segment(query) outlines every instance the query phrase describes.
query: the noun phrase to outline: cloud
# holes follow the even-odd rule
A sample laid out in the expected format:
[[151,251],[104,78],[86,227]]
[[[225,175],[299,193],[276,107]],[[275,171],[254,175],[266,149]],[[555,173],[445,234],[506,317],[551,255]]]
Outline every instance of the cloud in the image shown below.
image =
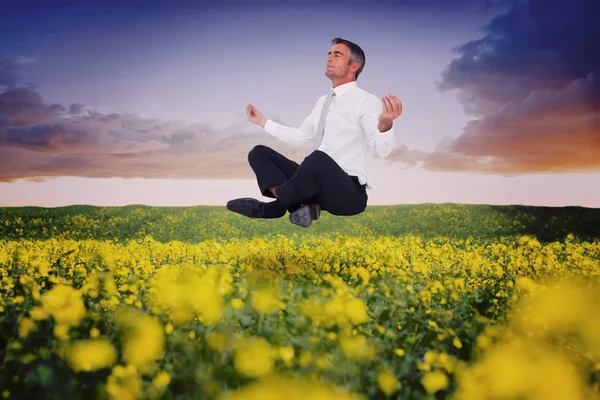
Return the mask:
[[0,87],[5,86],[10,88],[15,86],[17,82],[17,78],[14,72],[15,70],[15,63],[14,59],[7,57],[0,57]]
[[248,121],[238,120],[226,129],[217,129],[207,124],[189,123],[139,117],[133,114],[101,113],[80,104],[65,106],[58,104],[46,104],[39,93],[27,87],[13,87],[0,93],[0,181],[8,182],[23,179],[39,182],[61,176],[111,178],[217,179],[242,178],[254,179],[254,175],[247,161],[248,152],[257,144],[266,144],[296,160],[303,156],[303,149],[293,148],[278,141]]
[[578,1],[560,0],[550,3],[540,0],[512,2],[509,11],[492,19],[485,29],[485,36],[467,43],[455,49],[460,57],[452,61],[442,73],[442,80],[436,84],[441,91],[455,91],[467,114],[479,118],[469,122],[459,137],[442,141],[433,152],[410,151],[404,148],[395,151],[390,159],[434,170],[483,172],[511,175],[542,172],[586,171],[600,168],[600,96],[599,92],[600,46],[600,25],[596,22],[600,11],[600,3],[593,0]]
[[27,64],[34,63],[38,61],[37,58],[33,57],[22,56],[18,56],[13,58],[8,58],[15,64]]

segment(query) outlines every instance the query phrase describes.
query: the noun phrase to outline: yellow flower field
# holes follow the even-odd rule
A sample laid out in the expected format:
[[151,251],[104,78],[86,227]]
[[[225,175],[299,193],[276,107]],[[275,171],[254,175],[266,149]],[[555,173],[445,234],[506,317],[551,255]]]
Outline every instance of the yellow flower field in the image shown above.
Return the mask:
[[600,241],[579,240],[571,234],[563,240],[542,243],[531,235],[485,239],[445,237],[426,239],[413,235],[274,235],[267,237],[212,239],[193,244],[174,240],[159,243],[150,236],[137,240],[0,239],[0,317],[1,339],[0,394],[7,399],[54,397],[64,399],[366,399],[370,398],[535,399],[600,399]]

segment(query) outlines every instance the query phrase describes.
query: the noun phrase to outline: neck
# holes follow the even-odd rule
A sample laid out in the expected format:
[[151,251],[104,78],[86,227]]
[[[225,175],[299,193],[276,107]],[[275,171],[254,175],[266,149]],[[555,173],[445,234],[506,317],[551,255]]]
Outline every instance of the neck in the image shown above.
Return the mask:
[[346,78],[334,79],[332,80],[332,84],[333,88],[337,87],[344,84],[355,81],[355,79],[351,77],[344,77]]

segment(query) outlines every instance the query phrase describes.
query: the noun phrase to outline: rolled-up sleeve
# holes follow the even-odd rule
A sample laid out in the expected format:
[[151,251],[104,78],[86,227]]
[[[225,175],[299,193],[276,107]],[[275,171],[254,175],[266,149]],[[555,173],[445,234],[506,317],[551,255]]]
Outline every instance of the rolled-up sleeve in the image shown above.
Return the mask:
[[367,137],[367,143],[374,147],[376,155],[384,159],[390,154],[393,148],[394,142],[394,129],[393,125],[387,132],[380,132],[378,128],[379,122],[379,116],[383,109],[382,101],[376,95],[368,95],[357,104],[357,112],[358,120],[364,131]]

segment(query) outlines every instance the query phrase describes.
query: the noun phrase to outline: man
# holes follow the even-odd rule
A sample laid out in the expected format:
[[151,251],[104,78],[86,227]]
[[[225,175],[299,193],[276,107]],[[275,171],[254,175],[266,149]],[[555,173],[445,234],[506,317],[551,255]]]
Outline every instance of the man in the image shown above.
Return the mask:
[[368,198],[366,190],[374,188],[366,169],[365,153],[374,149],[378,156],[384,158],[391,153],[393,145],[393,122],[402,112],[402,104],[396,96],[386,95],[382,100],[358,87],[356,81],[365,64],[365,54],[357,44],[341,38],[334,38],[327,56],[325,75],[332,80],[331,94],[321,96],[310,114],[303,122],[299,129],[285,126],[268,119],[251,103],[245,108],[249,121],[263,127],[265,131],[284,142],[298,146],[313,142],[313,150],[300,164],[263,145],[256,145],[248,154],[248,161],[256,176],[259,188],[263,196],[277,199],[267,203],[251,198],[232,199],[226,204],[229,210],[251,218],[279,218],[290,212],[290,222],[306,228],[319,218],[322,209],[334,215],[357,215],[365,210]]

